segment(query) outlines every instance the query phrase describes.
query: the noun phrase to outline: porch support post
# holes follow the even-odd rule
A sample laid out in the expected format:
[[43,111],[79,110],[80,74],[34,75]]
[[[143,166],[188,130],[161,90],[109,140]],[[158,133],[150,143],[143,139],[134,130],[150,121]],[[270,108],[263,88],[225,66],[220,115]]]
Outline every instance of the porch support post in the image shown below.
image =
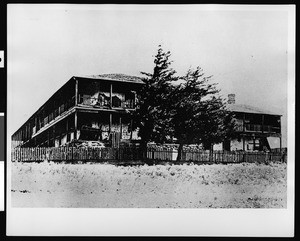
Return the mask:
[[49,143],[47,143],[49,148],[50,144],[50,131],[48,128],[47,133],[47,142]]
[[130,125],[131,129],[130,136],[130,140],[132,140],[133,132],[133,121],[131,118]]
[[282,138],[281,133],[279,137],[280,139],[280,154],[282,150]]
[[77,134],[78,125],[77,127],[78,124],[78,119],[77,121],[78,117],[77,114],[77,110],[75,110],[74,117],[74,139],[77,140],[78,139]]
[[112,125],[112,113],[110,113],[109,116],[109,133],[111,133]]
[[245,113],[243,113],[243,136],[242,134],[243,138],[243,151],[245,151]]
[[120,139],[122,139],[122,119],[121,115],[119,119],[120,127]]
[[280,143],[280,153],[282,150],[282,131],[280,130],[282,130],[281,121],[281,115],[279,118],[279,123],[280,123],[279,127],[280,129],[279,129]]
[[70,132],[69,131],[69,121],[67,117],[66,119],[66,133]]

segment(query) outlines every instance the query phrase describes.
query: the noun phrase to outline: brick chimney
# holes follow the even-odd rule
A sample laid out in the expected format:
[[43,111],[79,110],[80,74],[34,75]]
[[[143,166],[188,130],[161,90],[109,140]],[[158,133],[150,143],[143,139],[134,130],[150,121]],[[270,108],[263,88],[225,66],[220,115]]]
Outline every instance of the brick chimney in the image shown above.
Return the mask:
[[228,104],[235,104],[235,94],[228,94]]

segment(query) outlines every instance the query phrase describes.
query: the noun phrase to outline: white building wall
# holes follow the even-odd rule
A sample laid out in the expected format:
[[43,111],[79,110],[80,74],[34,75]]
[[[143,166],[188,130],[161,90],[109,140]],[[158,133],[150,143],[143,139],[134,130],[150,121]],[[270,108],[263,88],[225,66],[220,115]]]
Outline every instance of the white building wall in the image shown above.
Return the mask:
[[231,140],[230,143],[230,150],[233,151],[239,150],[243,150],[243,142],[242,138],[241,141],[239,141],[235,139],[236,140]]
[[67,141],[67,135],[66,134],[62,137],[61,141],[61,145],[64,145]]
[[141,139],[138,135],[138,130],[134,130],[136,131],[133,131],[132,135],[132,139],[135,140],[140,140]]
[[55,147],[59,147],[59,139],[55,139]]
[[[232,151],[243,150],[243,139],[242,137],[240,141],[239,141],[236,139],[231,141],[230,150]],[[253,151],[254,148],[253,143],[253,139],[245,139],[245,151]],[[255,141],[258,142],[258,140]]]
[[[79,139],[80,135],[80,130],[77,130],[77,134],[76,139]],[[74,132],[74,134],[75,134],[75,133]]]
[[223,149],[223,144],[221,143],[217,143],[219,144],[214,144],[213,146],[213,150],[216,151],[222,151]]
[[128,139],[126,140],[130,139],[130,136],[131,134],[128,130],[128,124],[122,124],[122,137],[120,138],[124,139]]

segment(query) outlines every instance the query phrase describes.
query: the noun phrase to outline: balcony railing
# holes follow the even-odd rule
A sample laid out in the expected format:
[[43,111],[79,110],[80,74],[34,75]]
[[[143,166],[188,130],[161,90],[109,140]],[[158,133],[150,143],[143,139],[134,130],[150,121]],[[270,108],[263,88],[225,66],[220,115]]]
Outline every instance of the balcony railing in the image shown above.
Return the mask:
[[260,132],[262,131],[262,125],[249,124],[245,124],[245,131],[249,131]]
[[62,115],[67,111],[74,106],[75,106],[75,96],[73,96],[73,97],[62,104],[57,108],[53,110],[53,111],[49,113],[40,120],[40,126],[39,124],[36,128],[35,126],[35,130],[33,134],[35,134],[38,130],[42,128],[57,118],[57,117]]
[[236,131],[239,132],[243,132],[243,124],[237,124],[236,127]]
[[262,131],[266,133],[279,133],[280,131],[280,127],[275,127],[270,125],[266,125],[262,126],[263,125],[249,124],[245,124],[245,131],[256,132],[262,132]]
[[118,108],[129,109],[133,109],[135,108],[135,104],[134,99],[128,99],[125,101],[121,101],[118,97],[114,96],[113,96],[112,100],[112,104],[111,106],[110,99],[102,99],[84,96],[79,96],[79,102],[77,102],[81,105],[99,108]]

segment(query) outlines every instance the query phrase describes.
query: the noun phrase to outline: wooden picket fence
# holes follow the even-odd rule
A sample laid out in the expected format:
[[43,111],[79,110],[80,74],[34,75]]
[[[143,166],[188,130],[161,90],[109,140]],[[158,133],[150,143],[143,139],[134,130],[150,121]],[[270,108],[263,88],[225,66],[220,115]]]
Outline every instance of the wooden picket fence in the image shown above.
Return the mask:
[[200,152],[183,152],[182,156],[182,160],[188,161],[205,162],[224,163],[236,163],[243,162],[245,157],[249,153],[237,152],[215,151],[213,152],[206,151],[202,151]]
[[115,148],[87,148],[65,147],[48,147],[50,148],[42,147],[38,147],[36,148],[17,148],[12,151],[12,161],[24,162],[45,161],[69,161],[102,160],[119,160],[123,159],[128,160],[134,160],[139,158],[139,153],[137,149]]
[[[104,148],[87,148],[65,147],[37,147],[35,148],[15,148],[12,152],[12,162],[22,162],[63,161],[71,162],[82,161],[124,161],[130,162],[131,161],[139,161],[143,160],[148,161],[163,162],[168,161],[175,162],[178,154],[177,151],[171,150],[153,150],[148,149],[145,156],[138,148],[127,147],[129,148],[112,148],[108,147]],[[279,153],[279,152],[274,153],[270,152],[239,152],[217,151],[212,152],[206,151],[185,152],[184,150],[181,157],[181,162],[208,163],[233,163],[248,162],[265,163],[277,161],[286,162],[287,158],[286,152]],[[144,160],[143,157],[147,157]]]
[[250,163],[255,162],[259,163],[274,162],[280,161],[285,162],[287,161],[287,157],[286,153],[282,153],[276,152],[277,153],[267,152],[240,152],[218,151],[210,152],[208,151],[205,151],[201,152],[183,152],[182,159],[182,160],[187,161],[203,162],[224,163],[233,163],[248,162]]

